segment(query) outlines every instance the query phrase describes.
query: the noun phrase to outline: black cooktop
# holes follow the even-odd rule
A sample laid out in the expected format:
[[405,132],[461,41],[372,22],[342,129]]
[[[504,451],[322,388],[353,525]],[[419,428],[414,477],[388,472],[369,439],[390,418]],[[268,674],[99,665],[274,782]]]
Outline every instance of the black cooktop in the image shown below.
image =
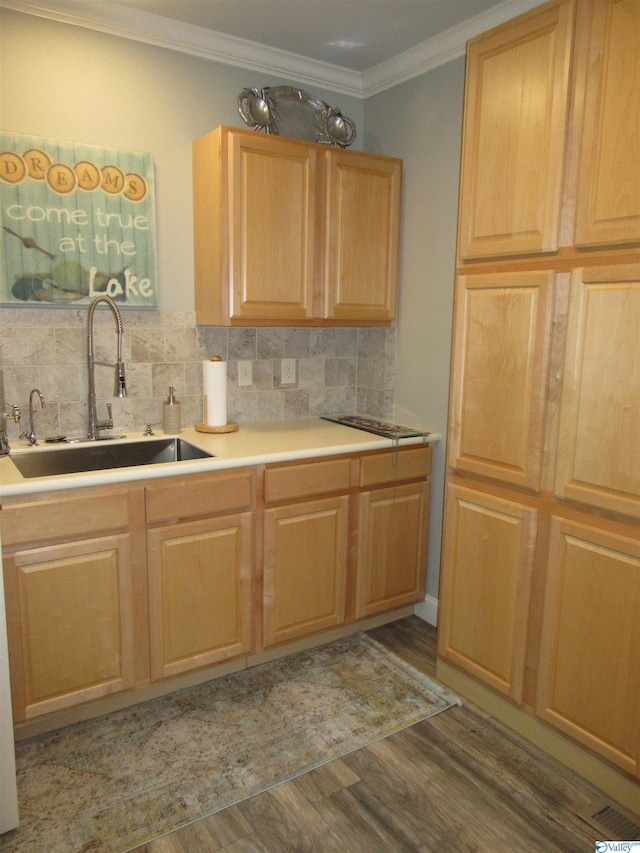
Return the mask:
[[322,416],[323,419],[378,435],[393,439],[409,438],[413,437],[428,436],[430,433],[379,420],[361,416],[353,415],[349,415],[341,416],[338,415],[334,416]]

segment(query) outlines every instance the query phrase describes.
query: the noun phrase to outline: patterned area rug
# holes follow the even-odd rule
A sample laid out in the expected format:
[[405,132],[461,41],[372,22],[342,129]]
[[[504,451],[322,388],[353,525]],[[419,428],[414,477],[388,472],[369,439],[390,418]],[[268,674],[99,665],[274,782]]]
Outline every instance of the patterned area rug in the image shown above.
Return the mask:
[[121,853],[294,777],[457,704],[458,700],[363,633],[328,645],[226,677],[19,744],[16,753],[21,824],[18,830],[0,837],[0,852],[14,853]]

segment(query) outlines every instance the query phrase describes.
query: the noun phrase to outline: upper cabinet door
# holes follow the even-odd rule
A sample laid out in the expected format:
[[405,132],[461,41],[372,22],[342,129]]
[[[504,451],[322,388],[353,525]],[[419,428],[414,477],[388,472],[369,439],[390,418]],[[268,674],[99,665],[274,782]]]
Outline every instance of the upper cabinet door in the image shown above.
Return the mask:
[[564,372],[562,386],[555,484],[555,492],[560,497],[640,518],[640,265],[626,265],[610,268],[577,269],[572,275]]
[[452,376],[449,463],[453,467],[535,490],[540,489],[541,479],[546,384],[554,285],[554,274],[548,271],[460,276],[456,296],[453,372]]
[[321,203],[319,147],[292,140],[221,127],[193,142],[195,303],[197,323],[209,325],[254,325],[271,321],[292,323],[310,321],[314,315],[314,281],[318,273],[320,225],[317,212]]
[[325,238],[325,277],[323,318],[327,319],[377,321],[386,325],[395,321],[396,314],[402,171],[402,161],[334,149],[326,153],[327,168]]
[[575,225],[575,245],[584,247],[635,243],[640,242],[640,85],[640,2],[636,0],[598,0],[592,3],[592,11],[586,81],[578,79],[577,87],[584,87],[585,99]]
[[274,317],[287,320],[310,319],[313,315],[313,289],[317,228],[316,210],[317,174],[318,163],[316,150],[312,147],[298,144],[294,141],[257,135],[231,134],[228,165],[228,244],[231,291],[230,317],[235,318],[269,319]]
[[574,8],[574,3],[561,1],[544,6],[470,42],[467,57],[466,96],[459,226],[459,256],[468,259],[557,251],[558,246]]

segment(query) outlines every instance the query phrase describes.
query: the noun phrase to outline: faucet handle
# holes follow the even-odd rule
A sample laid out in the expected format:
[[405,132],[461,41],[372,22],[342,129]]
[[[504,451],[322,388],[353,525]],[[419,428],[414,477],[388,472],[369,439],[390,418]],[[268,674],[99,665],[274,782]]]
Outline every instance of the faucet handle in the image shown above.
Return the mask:
[[21,412],[20,407],[14,404],[9,404],[9,408],[13,411],[7,413],[6,411],[4,414],[4,420],[12,420],[16,423],[20,423]]
[[108,418],[104,428],[108,429],[113,429],[113,424],[112,405],[109,403],[107,403],[106,406],[108,414]]

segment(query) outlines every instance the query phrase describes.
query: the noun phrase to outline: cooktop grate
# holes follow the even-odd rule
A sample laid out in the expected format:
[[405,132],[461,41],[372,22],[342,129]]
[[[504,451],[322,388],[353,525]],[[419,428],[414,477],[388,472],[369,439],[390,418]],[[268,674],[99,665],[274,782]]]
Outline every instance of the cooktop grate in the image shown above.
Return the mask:
[[354,415],[349,415],[341,416],[337,415],[335,416],[322,416],[323,419],[392,439],[396,439],[416,437],[428,437],[430,433],[391,423],[367,417]]

